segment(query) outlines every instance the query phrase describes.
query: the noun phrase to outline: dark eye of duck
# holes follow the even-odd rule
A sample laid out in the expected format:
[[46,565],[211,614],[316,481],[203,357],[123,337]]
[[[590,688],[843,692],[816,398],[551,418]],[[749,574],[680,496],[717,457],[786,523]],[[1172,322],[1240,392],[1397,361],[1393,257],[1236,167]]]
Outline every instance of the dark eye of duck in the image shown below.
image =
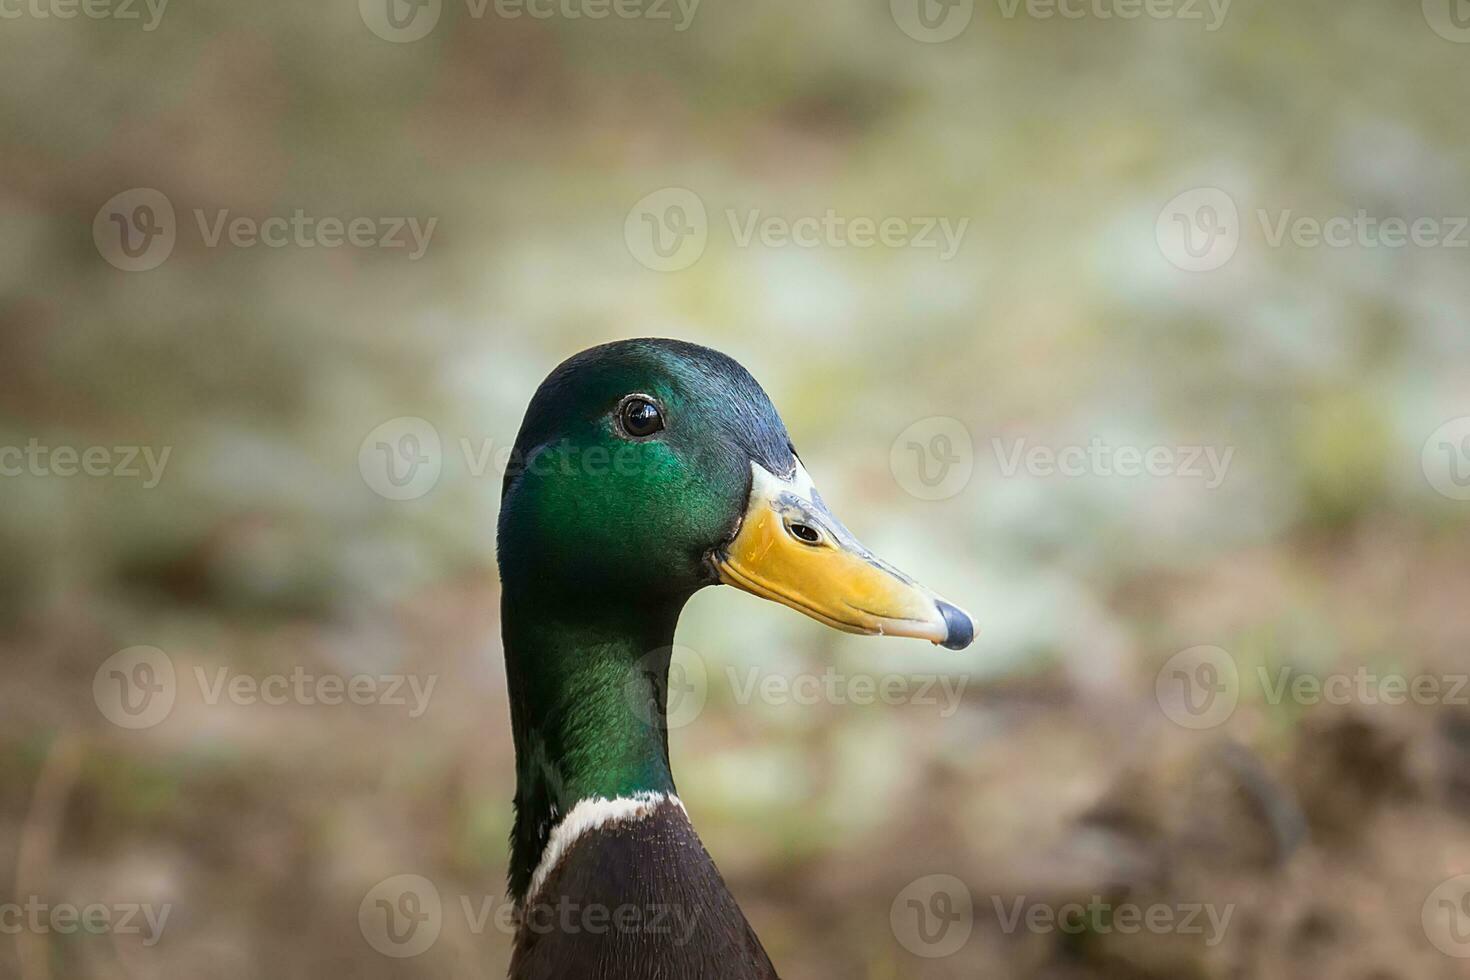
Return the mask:
[[620,404],[618,412],[619,425],[626,434],[635,438],[647,437],[663,429],[664,421],[661,410],[652,399],[641,395],[629,395]]
[[818,544],[821,540],[821,535],[819,531],[807,524],[791,521],[785,523],[785,527],[791,535],[806,544]]

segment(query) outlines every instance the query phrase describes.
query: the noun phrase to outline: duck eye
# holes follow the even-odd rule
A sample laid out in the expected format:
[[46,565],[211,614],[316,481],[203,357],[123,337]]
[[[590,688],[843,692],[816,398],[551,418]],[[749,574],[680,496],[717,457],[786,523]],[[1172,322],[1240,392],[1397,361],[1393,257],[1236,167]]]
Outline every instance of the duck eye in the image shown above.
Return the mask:
[[631,437],[640,438],[649,436],[664,428],[664,421],[659,407],[648,398],[634,395],[625,399],[619,409],[619,422],[624,432]]
[[785,526],[790,534],[806,544],[818,544],[822,537],[819,531],[807,524],[796,522],[787,522]]

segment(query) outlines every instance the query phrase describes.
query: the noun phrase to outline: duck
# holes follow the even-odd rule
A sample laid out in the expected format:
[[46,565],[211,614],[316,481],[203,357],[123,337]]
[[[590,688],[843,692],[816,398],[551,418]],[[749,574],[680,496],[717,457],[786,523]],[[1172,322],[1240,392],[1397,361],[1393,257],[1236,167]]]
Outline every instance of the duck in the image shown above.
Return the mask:
[[528,405],[505,470],[497,531],[502,633],[516,771],[508,882],[516,922],[509,974],[512,980],[623,980],[705,978],[768,980],[778,973],[697,834],[677,791],[670,765],[667,712],[675,630],[682,608],[700,589],[723,584],[790,607],[827,626],[850,633],[916,638],[959,651],[973,642],[971,616],[874,555],[837,519],[819,494],[769,397],[748,371],[722,352],[679,340],[644,338],[595,346],[565,360],[544,379]]

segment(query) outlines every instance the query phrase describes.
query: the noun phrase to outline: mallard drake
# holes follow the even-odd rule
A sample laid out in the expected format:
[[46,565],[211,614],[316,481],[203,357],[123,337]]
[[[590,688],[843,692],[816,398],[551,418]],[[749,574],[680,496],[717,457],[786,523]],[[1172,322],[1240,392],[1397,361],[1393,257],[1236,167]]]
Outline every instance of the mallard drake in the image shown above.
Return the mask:
[[775,970],[690,823],[671,776],[665,714],[671,646],[681,609],[698,589],[722,583],[780,602],[840,631],[922,638],[956,650],[969,645],[974,633],[971,617],[868,552],[831,513],[816,490],[766,393],[745,369],[722,353],[684,342],[641,338],[594,347],[570,358],[549,374],[530,402],[507,467],[498,527],[504,646],[517,769],[509,887],[519,915],[510,973],[513,980],[643,980],[647,978],[774,978]]

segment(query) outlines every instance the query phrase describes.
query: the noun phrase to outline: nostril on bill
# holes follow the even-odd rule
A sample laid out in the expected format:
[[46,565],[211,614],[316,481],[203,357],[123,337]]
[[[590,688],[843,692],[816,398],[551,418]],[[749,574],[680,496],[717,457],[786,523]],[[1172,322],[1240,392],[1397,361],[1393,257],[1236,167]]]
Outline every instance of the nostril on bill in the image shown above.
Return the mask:
[[820,532],[809,525],[797,522],[788,522],[786,525],[788,532],[801,541],[807,544],[815,544],[820,542],[821,538]]
[[972,643],[974,636],[974,625],[969,616],[957,607],[941,599],[936,601],[946,625],[947,635],[941,646],[954,650],[964,649]]

